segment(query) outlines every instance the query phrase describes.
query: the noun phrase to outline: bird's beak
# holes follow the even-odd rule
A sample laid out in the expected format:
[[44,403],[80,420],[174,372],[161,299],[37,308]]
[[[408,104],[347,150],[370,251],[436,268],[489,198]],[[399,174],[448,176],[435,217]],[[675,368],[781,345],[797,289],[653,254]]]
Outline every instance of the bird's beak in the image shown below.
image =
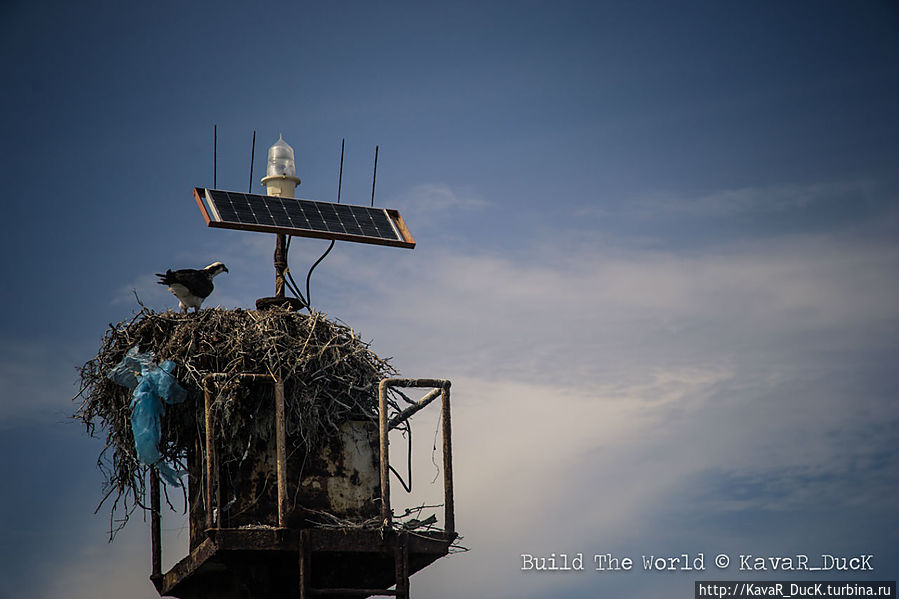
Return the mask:
[[227,267],[223,267],[223,271],[225,272],[229,272],[228,268]]

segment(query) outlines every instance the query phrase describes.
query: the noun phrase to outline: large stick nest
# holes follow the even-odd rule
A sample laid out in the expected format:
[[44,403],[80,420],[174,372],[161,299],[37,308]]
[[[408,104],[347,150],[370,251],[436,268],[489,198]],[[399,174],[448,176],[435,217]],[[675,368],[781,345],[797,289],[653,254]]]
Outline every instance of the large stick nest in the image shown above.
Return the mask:
[[[107,329],[97,356],[81,366],[81,390],[75,399],[83,400],[74,417],[82,421],[91,435],[105,432],[106,444],[97,461],[105,477],[103,502],[112,497],[111,533],[122,527],[135,508],[145,508],[144,466],[138,463],[130,421],[131,391],[108,380],[107,374],[135,344],[142,352],[153,351],[158,362],[168,359],[177,363],[176,378],[189,393],[185,403],[166,406],[159,451],[168,462],[182,465],[198,439],[205,434],[203,378],[209,373],[226,373],[226,380],[217,382],[212,408],[216,442],[225,456],[241,456],[255,440],[273,435],[273,385],[269,383],[242,384],[235,375],[242,373],[269,374],[284,382],[287,438],[311,451],[348,419],[377,418],[379,379],[397,374],[388,361],[377,356],[353,330],[315,311],[308,315],[277,309],[261,311],[205,309],[193,314],[153,311],[145,308],[134,317]],[[114,517],[118,508],[123,507],[124,517]]]

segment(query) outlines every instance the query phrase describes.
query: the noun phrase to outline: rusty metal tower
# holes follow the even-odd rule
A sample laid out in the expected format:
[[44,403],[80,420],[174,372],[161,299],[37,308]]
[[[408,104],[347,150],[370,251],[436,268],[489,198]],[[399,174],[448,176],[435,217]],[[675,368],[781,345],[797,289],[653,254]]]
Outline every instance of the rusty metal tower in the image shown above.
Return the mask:
[[[220,508],[223,467],[217,460],[213,435],[211,401],[217,375],[206,375],[206,433],[190,463],[190,553],[164,574],[161,569],[160,481],[156,468],[151,469],[151,511],[152,569],[151,580],[161,595],[190,599],[230,599],[393,596],[406,599],[410,597],[409,577],[446,554],[457,537],[454,516],[450,384],[448,380],[386,378],[379,384],[379,419],[377,435],[357,430],[334,440],[330,447],[332,457],[316,456],[321,463],[299,475],[303,455],[288,458],[284,422],[284,386],[267,375],[246,374],[246,378],[275,385],[275,451],[261,451],[253,468],[278,480],[275,501],[259,501],[253,506],[243,506],[238,517],[228,517]],[[442,530],[408,531],[394,525],[390,501],[388,432],[439,397],[441,401],[444,501],[444,525]],[[335,512],[374,511],[380,515],[381,526],[373,529],[332,527],[325,529],[305,525],[302,513],[311,506],[326,507]],[[388,420],[386,394],[389,387],[431,388],[430,392],[401,413]],[[366,497],[367,472],[348,463],[347,453],[358,451],[378,458],[377,481],[379,497]],[[297,503],[290,509],[288,492],[297,493]],[[357,490],[355,498],[338,491]],[[359,447],[359,439],[369,443]]]
[[[248,471],[238,478],[219,458],[215,440],[212,401],[226,375],[212,372],[204,377],[205,421],[187,458],[189,475],[188,503],[190,536],[189,553],[167,572],[162,571],[160,476],[155,466],[150,468],[152,563],[151,580],[161,595],[190,599],[235,599],[392,596],[408,599],[410,576],[446,554],[457,537],[454,518],[450,386],[449,380],[386,378],[379,383],[379,420],[347,421],[317,454],[288,453],[289,439],[285,424],[285,382],[268,373],[243,373],[237,377],[252,387],[273,386],[274,435],[252,449]],[[286,246],[293,235],[410,248],[416,244],[398,211],[366,206],[345,205],[338,203],[294,199],[294,189],[298,184],[292,148],[281,138],[269,149],[265,196],[197,187],[193,196],[208,226],[277,234],[275,258],[276,296],[263,304],[299,308],[309,303],[285,302]],[[441,398],[443,454],[444,515],[442,529],[410,530],[396,523],[390,504],[388,433],[435,400]],[[376,518],[376,527],[338,526],[316,527],[303,516],[310,510],[323,510],[336,516]],[[388,414],[387,391],[392,387],[431,388],[422,399],[396,414]],[[236,496],[227,500],[222,491],[223,479],[238,489]],[[260,481],[277,480],[274,490]]]

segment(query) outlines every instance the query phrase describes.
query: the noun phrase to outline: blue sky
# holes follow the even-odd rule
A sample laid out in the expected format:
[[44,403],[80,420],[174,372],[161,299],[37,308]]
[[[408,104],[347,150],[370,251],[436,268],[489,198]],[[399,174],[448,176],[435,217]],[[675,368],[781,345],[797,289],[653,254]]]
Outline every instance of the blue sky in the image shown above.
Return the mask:
[[[266,148],[281,135],[296,149],[300,197],[334,200],[341,138],[347,139],[342,202],[368,203],[374,147],[380,145],[376,202],[401,210],[419,245],[414,251],[340,243],[312,277],[313,303],[354,327],[404,374],[453,380],[458,525],[471,551],[443,561],[412,578],[413,591],[427,597],[668,597],[692,593],[693,574],[538,574],[520,572],[520,553],[707,554],[874,554],[872,580],[899,577],[899,409],[899,276],[899,12],[892,2],[715,2],[265,3],[9,3],[0,8],[0,127],[4,215],[0,334],[0,513],[8,515],[0,539],[0,597],[155,597],[149,581],[149,528],[137,519],[110,545],[105,511],[92,515],[101,490],[95,463],[100,446],[70,421],[76,366],[91,357],[106,327],[137,310],[132,290],[157,310],[177,306],[152,275],[168,267],[201,267],[218,258],[230,266],[208,304],[244,308],[272,291],[271,235],[205,229],[190,188],[212,185],[212,129],[218,123],[218,187],[246,190],[252,131],[257,131],[254,190],[260,193]],[[186,541],[178,514],[166,515],[166,565],[184,554]],[[327,243],[296,239],[289,259],[302,274]],[[430,424],[423,419],[416,461],[428,497]],[[704,578],[752,578],[731,568]]]

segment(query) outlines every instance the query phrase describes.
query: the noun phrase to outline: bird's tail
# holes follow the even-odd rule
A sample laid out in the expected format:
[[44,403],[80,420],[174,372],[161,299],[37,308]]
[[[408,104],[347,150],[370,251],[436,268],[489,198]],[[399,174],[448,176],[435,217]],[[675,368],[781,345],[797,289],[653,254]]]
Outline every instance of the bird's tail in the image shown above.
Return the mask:
[[163,285],[169,285],[174,282],[173,273],[171,269],[168,269],[165,274],[155,273],[160,279],[157,283]]

